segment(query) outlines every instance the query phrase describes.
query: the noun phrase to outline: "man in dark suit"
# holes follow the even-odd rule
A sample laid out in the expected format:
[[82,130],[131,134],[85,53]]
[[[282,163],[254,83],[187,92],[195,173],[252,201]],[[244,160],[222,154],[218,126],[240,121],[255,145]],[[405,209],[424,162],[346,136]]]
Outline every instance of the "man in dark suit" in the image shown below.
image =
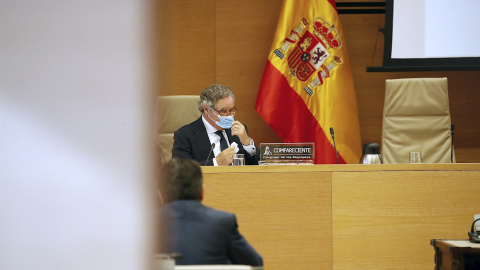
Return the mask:
[[183,265],[200,264],[239,264],[257,266],[263,266],[262,258],[239,232],[235,215],[233,214],[213,209],[202,204],[203,194],[203,182],[201,169],[197,161],[190,159],[181,159],[173,158],[162,166],[159,177],[159,194],[164,206],[160,209],[160,253],[181,253],[181,258],[177,259],[176,264]]
[[207,87],[201,94],[199,108],[203,115],[195,121],[177,130],[174,134],[174,142],[172,152],[172,157],[196,159],[201,165],[222,166],[231,164],[237,148],[237,154],[245,154],[245,165],[258,165],[259,157],[259,151],[254,142],[249,136],[247,131],[247,127],[238,121],[234,121],[234,116],[237,112],[235,105],[235,96],[231,89],[227,86],[215,84]]

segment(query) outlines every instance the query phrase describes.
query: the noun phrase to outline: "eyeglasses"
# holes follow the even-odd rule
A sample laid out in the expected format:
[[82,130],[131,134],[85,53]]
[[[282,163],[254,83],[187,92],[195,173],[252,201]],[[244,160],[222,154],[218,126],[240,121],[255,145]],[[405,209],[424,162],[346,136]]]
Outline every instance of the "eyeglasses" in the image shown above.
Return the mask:
[[235,108],[237,107],[233,107],[231,110],[227,111],[221,110],[223,111],[218,111],[213,107],[209,107],[212,109],[216,112],[221,116],[223,117],[226,116],[233,116],[239,111]]

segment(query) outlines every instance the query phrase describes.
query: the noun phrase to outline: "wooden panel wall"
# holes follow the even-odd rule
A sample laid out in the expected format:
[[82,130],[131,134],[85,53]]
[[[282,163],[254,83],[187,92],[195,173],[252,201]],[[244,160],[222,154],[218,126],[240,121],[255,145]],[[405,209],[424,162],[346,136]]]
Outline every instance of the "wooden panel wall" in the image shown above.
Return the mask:
[[[230,85],[237,95],[238,120],[248,125],[250,134],[255,140],[257,144],[263,142],[281,142],[281,140],[254,110],[254,106],[263,70],[276,27],[283,0],[254,1],[212,0],[199,1],[189,0],[157,0],[154,5],[153,14],[154,20],[153,37],[154,86],[158,95],[179,94],[198,94],[207,86],[213,83],[218,83]],[[450,107],[452,120],[457,128],[454,136],[457,162],[480,162],[480,71],[410,72],[366,73],[366,66],[381,65],[383,55],[383,35],[377,31],[384,25],[384,15],[340,15],[352,66],[358,103],[362,142],[381,142],[381,134],[385,79],[416,77],[447,77],[449,82]]]
[[153,40],[154,81],[154,85],[159,95],[168,95],[177,94],[181,95],[194,94],[199,94],[202,89],[216,80],[216,44],[215,29],[217,21],[215,15],[215,0],[196,1],[188,0],[162,0],[154,2],[154,11],[152,15],[154,23],[153,32]]

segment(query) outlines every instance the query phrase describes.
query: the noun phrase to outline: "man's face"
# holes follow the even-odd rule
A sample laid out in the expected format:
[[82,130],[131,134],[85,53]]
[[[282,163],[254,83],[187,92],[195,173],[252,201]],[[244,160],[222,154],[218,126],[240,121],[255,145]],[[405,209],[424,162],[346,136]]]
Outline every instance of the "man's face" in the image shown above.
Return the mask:
[[219,121],[219,115],[226,116],[230,114],[229,112],[233,110],[235,105],[234,103],[234,99],[230,96],[229,97],[218,99],[215,106],[214,105],[213,109],[209,107],[204,107],[204,111],[207,115],[205,118],[208,122],[218,129],[223,129],[216,125],[214,121]]

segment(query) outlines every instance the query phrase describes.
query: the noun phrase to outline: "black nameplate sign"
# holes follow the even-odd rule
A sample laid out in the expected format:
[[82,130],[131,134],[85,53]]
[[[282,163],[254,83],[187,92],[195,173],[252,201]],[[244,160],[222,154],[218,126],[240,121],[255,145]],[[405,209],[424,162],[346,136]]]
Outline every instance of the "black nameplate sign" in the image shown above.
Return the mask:
[[286,164],[284,163],[299,164],[314,164],[314,143],[260,143],[260,162],[264,164],[277,163]]

